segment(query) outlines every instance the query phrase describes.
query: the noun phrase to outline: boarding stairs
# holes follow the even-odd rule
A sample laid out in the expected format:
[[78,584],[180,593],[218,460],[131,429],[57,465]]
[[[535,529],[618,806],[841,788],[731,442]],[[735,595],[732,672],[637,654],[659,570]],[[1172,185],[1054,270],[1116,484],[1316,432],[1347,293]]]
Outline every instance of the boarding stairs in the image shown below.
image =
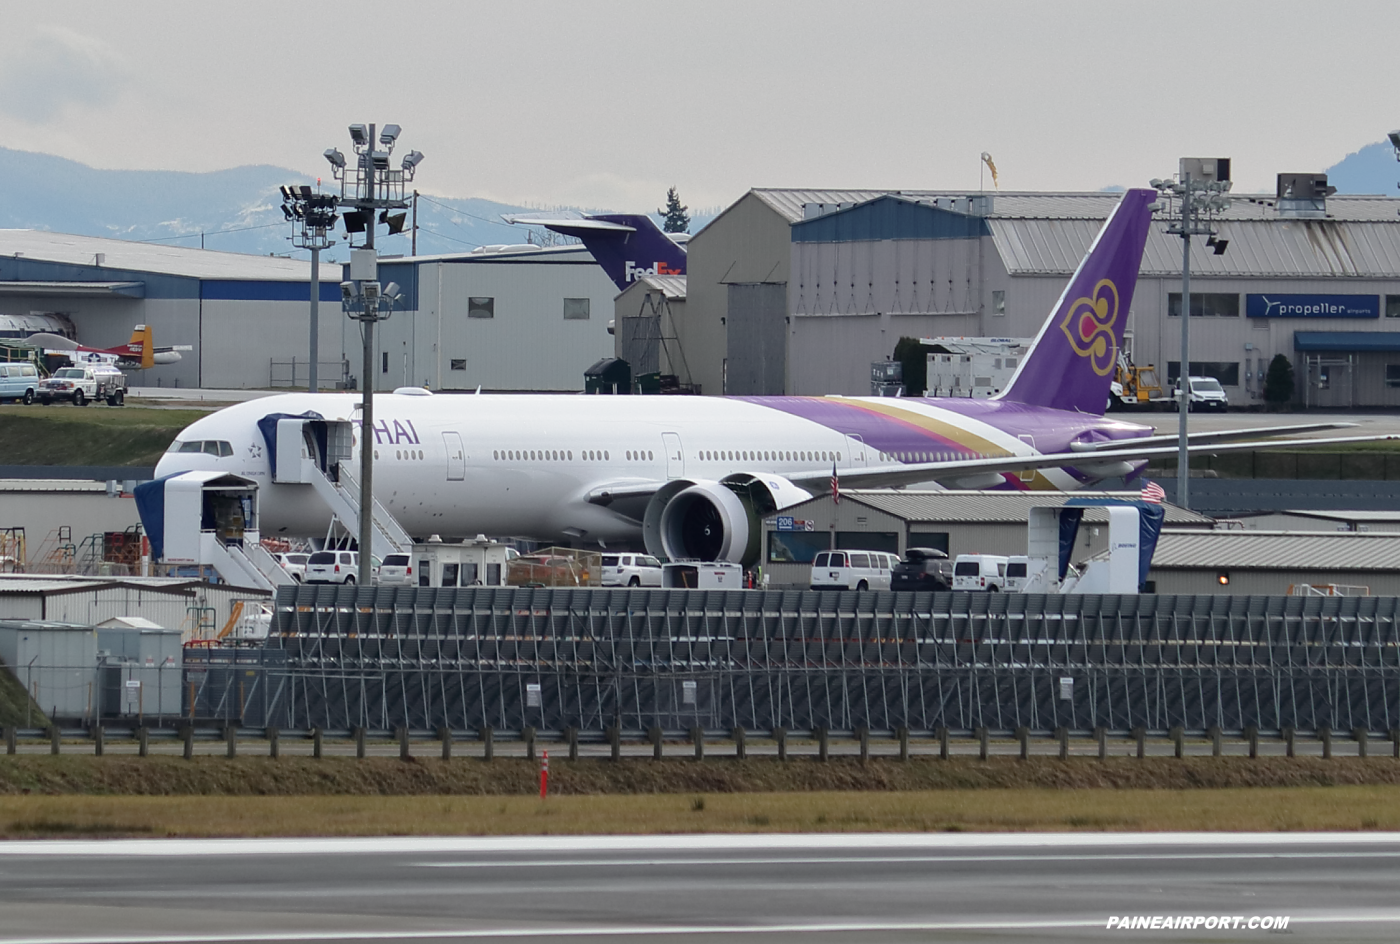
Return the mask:
[[[352,426],[351,422],[300,417],[276,418],[275,431],[276,447],[272,481],[281,484],[309,484],[344,527],[358,536],[360,518],[359,483],[352,471]],[[409,552],[413,546],[412,538],[380,502],[376,499],[371,506],[371,555],[381,560],[388,554]]]

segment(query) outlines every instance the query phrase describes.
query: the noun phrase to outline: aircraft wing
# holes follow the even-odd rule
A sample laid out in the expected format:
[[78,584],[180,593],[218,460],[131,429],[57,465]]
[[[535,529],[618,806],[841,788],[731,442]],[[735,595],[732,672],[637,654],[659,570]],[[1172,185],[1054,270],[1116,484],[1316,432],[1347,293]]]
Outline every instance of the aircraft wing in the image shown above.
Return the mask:
[[[1126,463],[1177,454],[1177,446],[1161,444],[1138,446],[1141,441],[1150,443],[1159,437],[1150,437],[1142,440],[1118,441],[1112,444],[1117,448],[1023,456],[1005,456],[944,462],[886,464],[865,469],[839,471],[839,481],[849,487],[894,487],[928,481],[953,481],[1042,468],[1065,467],[1077,468],[1106,476],[1101,467],[1116,462]],[[1218,453],[1289,447],[1335,445],[1400,440],[1400,435],[1373,435],[1300,440],[1278,440],[1189,444],[1189,453]],[[786,475],[788,479],[798,486],[814,491],[823,489],[830,483],[831,471],[821,471],[800,475]],[[988,487],[980,484],[965,487]]]
[[193,350],[193,345],[171,345],[169,346],[160,346],[153,349],[154,353],[188,352]]
[[540,226],[566,231],[573,230],[581,231],[636,232],[635,227],[617,223],[559,214],[528,214],[502,214],[501,217],[506,223]]
[[[1232,440],[1251,439],[1260,437],[1289,436],[1312,432],[1335,429],[1354,428],[1360,424],[1348,422],[1328,422],[1254,428],[1240,428],[1231,430],[1188,433],[1189,444],[1227,442]],[[1072,451],[1082,453],[1122,449],[1124,440],[1103,440],[1100,441],[1076,443],[1071,446]],[[1172,444],[1178,443],[1178,433],[1169,433],[1130,440],[1134,446]],[[1301,440],[1305,444],[1311,440]]]
[[80,347],[77,342],[57,334],[45,333],[37,333],[24,339],[25,343],[48,350],[59,351],[76,351]]

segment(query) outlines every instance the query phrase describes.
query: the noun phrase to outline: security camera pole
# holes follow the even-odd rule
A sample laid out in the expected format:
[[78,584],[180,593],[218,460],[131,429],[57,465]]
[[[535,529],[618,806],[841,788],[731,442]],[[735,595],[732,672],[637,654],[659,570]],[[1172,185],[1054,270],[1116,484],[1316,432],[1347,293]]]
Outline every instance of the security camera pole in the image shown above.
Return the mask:
[[324,152],[335,177],[342,182],[341,206],[354,207],[356,212],[345,214],[347,233],[365,231],[364,248],[352,251],[351,281],[342,282],[342,299],[347,316],[360,322],[363,345],[361,427],[360,436],[361,462],[358,543],[360,583],[373,584],[374,578],[372,566],[374,421],[373,416],[374,324],[390,316],[397,294],[393,285],[385,292],[377,279],[377,266],[374,249],[375,225],[389,209],[406,209],[408,205],[404,197],[404,183],[413,179],[416,167],[424,155],[414,150],[402,160],[402,170],[390,170],[388,162],[400,131],[399,125],[387,124],[377,139],[383,150],[375,150],[376,125],[353,124],[349,129],[356,158],[353,169],[334,147]]
[[[1201,159],[1181,158],[1179,168],[1179,181],[1153,179],[1150,183],[1164,198],[1180,197],[1180,213],[1173,213],[1169,203],[1158,202],[1151,205],[1154,210],[1164,210],[1168,221],[1167,233],[1181,236],[1183,241],[1181,305],[1181,349],[1176,400],[1179,413],[1177,484],[1176,503],[1183,508],[1189,508],[1189,452],[1188,419],[1190,407],[1189,321],[1190,317],[1190,239],[1192,235],[1205,235],[1214,244],[1216,215],[1229,207],[1230,201],[1226,195],[1231,187],[1229,159]],[[1216,249],[1217,255],[1224,251],[1225,240]]]

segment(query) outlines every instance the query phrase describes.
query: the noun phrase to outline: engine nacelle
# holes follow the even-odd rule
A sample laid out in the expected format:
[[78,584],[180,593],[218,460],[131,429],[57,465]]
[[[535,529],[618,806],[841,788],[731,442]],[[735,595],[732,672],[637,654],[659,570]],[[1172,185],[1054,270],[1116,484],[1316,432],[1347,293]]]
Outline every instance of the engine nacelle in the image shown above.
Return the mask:
[[809,498],[811,494],[781,477],[736,473],[720,481],[680,479],[667,483],[651,499],[644,514],[643,535],[648,553],[666,560],[730,561],[749,567],[759,557],[762,517]]

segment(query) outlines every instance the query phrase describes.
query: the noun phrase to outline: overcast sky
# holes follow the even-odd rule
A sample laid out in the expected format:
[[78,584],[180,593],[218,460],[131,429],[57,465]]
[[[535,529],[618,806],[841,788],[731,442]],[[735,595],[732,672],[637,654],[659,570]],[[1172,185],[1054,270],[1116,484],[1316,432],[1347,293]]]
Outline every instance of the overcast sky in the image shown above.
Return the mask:
[[424,151],[417,185],[426,192],[534,204],[653,210],[673,183],[692,207],[727,205],[753,186],[976,189],[981,151],[993,155],[1004,189],[1097,189],[1171,174],[1180,155],[1233,157],[1237,189],[1271,189],[1277,171],[1319,171],[1400,124],[1394,75],[1400,3],[1390,2],[963,2],[729,2],[339,2],[49,2],[7,5],[0,41],[0,146],[59,154],[101,168],[204,170],[264,162],[324,175],[323,149],[334,144],[347,151],[349,122],[398,122],[404,129],[400,148]]

